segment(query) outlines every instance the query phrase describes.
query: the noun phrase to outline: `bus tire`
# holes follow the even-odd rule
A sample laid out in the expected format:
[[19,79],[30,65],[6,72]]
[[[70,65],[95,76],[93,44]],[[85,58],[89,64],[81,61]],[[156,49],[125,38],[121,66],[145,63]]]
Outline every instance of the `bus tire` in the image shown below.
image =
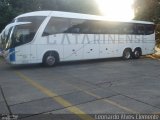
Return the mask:
[[128,48],[129,49],[125,49],[123,53],[123,58],[124,60],[128,60],[131,59],[132,55],[132,50]]
[[135,59],[139,59],[141,57],[142,53],[140,48],[138,48],[134,50],[133,55],[134,60]]
[[55,51],[51,51],[46,53],[45,54],[43,58],[43,64],[47,67],[51,67],[55,66],[58,62],[59,61],[59,57],[58,53],[54,52]]

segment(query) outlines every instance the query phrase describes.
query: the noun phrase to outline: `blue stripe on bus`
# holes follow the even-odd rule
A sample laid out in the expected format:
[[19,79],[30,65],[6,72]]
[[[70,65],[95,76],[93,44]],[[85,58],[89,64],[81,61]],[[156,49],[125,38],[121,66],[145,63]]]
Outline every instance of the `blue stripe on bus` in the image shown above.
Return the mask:
[[15,48],[11,48],[9,51],[10,55],[9,58],[11,62],[15,62],[16,61],[15,54]]

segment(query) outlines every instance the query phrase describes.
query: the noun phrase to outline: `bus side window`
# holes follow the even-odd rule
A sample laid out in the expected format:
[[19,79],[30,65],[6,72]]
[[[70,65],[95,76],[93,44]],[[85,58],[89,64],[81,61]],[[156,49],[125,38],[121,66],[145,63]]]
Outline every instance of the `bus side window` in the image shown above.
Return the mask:
[[81,33],[81,29],[85,21],[86,20],[72,19],[70,21],[70,26],[67,32],[68,33]]
[[109,22],[101,21],[103,22],[99,23],[100,28],[101,32],[101,34],[110,34],[110,32],[111,28],[110,30],[111,27]]
[[146,25],[145,29],[146,31],[146,35],[149,35],[154,33],[154,25]]
[[104,28],[106,34],[122,34],[122,26],[121,28],[122,25],[118,22],[109,22],[104,25],[105,26],[105,30]]
[[145,30],[144,25],[138,25],[137,28],[137,34],[141,35],[145,35]]
[[[91,21],[89,25],[90,26],[89,30],[91,34],[102,34],[103,30],[101,29],[103,29],[101,25],[101,22],[99,21]],[[104,26],[104,25],[103,24],[103,26]]]
[[120,32],[122,34],[135,34],[135,31],[134,26],[135,25],[131,24],[127,23],[129,24],[121,24],[121,25],[120,29],[121,27]]
[[92,27],[92,21],[86,20],[88,21],[86,21],[82,24],[80,28],[81,28],[80,31],[80,33],[85,34],[91,34],[92,33],[91,28],[92,30],[91,25]]
[[53,18],[55,17],[51,18],[46,27],[44,31],[42,36],[46,36],[55,34],[66,33],[68,31],[69,27],[69,19],[65,18]]

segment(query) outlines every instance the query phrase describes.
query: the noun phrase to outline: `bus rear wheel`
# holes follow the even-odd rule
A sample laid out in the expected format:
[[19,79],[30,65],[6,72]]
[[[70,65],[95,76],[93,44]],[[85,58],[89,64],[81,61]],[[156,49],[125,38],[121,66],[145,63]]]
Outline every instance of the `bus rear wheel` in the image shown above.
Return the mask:
[[132,55],[132,50],[130,49],[125,49],[123,53],[123,58],[124,60],[128,60],[131,59]]
[[139,59],[141,56],[141,50],[137,49],[135,49],[133,53],[133,58],[135,59]]
[[53,52],[48,52],[44,55],[43,60],[43,64],[47,67],[52,67],[56,65],[58,61],[58,59],[57,55]]

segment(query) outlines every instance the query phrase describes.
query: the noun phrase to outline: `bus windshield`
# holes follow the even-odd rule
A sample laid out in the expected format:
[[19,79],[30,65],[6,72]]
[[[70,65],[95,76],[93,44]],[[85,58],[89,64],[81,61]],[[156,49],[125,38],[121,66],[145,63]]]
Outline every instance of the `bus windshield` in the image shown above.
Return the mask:
[[34,37],[36,31],[34,31],[32,27],[32,23],[28,24],[24,24],[15,26],[15,27],[12,34],[11,41],[12,42],[10,47],[12,48],[18,46],[22,45],[26,43],[29,43]]
[[14,27],[9,26],[11,27],[7,26],[2,32],[0,37],[1,41],[1,47],[3,50],[7,48],[8,46],[9,40],[11,33],[11,32],[13,28]]
[[6,49],[13,48],[30,42],[34,39],[34,37],[37,31],[44,19],[44,17],[35,16],[31,17],[33,16],[29,17],[25,17],[19,18],[17,19],[17,23],[21,23],[20,24],[16,24],[11,32],[10,31],[11,36],[6,45]]

